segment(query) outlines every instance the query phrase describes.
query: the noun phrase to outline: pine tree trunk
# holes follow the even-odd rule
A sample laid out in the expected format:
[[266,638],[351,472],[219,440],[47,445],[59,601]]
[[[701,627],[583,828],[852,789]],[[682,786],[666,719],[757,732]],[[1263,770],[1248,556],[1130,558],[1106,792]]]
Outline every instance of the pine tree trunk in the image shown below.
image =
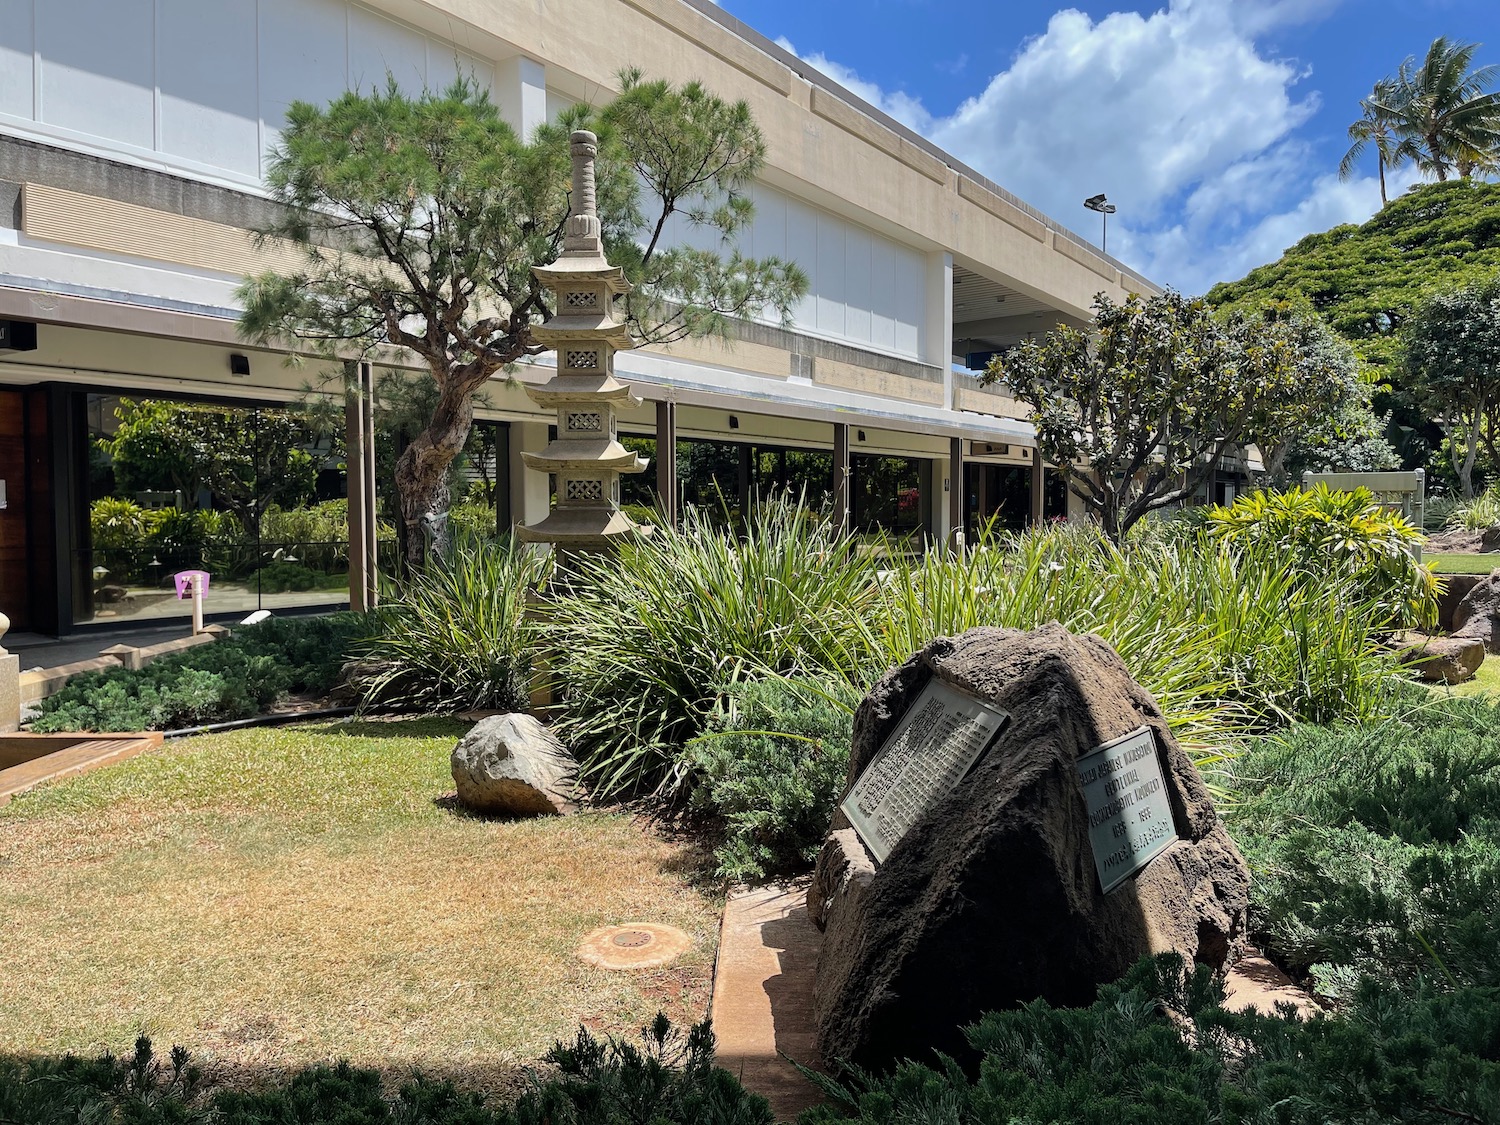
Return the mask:
[[402,523],[405,529],[405,561],[408,574],[418,573],[426,564],[430,555],[442,556],[448,547],[448,515],[450,504],[448,470],[466,442],[473,420],[473,400],[470,388],[444,386],[428,427],[407,447],[397,462],[395,474]]

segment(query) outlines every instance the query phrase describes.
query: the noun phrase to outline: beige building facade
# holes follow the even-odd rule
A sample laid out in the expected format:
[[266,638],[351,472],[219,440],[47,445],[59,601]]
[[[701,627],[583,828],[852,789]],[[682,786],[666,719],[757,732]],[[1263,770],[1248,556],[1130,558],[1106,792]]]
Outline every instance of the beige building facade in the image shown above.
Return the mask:
[[[1008,519],[1040,517],[1043,497],[1023,408],[973,377],[987,356],[1060,323],[1084,323],[1094,294],[1156,293],[1157,287],[704,0],[56,0],[0,0],[0,321],[16,327],[0,337],[0,604],[22,633],[125,623],[100,606],[109,579],[90,529],[95,441],[119,398],[168,398],[270,407],[302,398],[310,375],[237,338],[235,287],[243,276],[285,260],[248,235],[270,212],[262,175],[289,101],[322,101],[393,78],[410,90],[445,84],[460,69],[487,87],[506,118],[524,134],[575,102],[607,102],[627,66],[676,82],[699,79],[720,96],[746,99],[768,143],[768,165],[752,191],[757,213],[739,248],[797,261],[811,281],[789,324],[742,322],[727,341],[692,341],[620,354],[617,374],[644,401],[619,413],[620,433],[740,450],[739,491],[760,484],[762,467],[804,453],[829,458],[840,512],[861,519],[849,476],[897,463],[914,483],[908,515],[932,543],[1003,509]],[[551,504],[546,477],[523,471],[521,455],[547,446],[551,417],[524,392],[554,374],[550,355],[523,369],[518,386],[495,381],[479,414],[499,434],[493,467],[504,493],[499,519],[536,524]],[[664,502],[680,497],[677,457],[662,456],[653,479]],[[344,595],[323,590],[303,598],[255,596],[257,607],[328,604]],[[697,235],[683,225],[668,236],[691,242]]]

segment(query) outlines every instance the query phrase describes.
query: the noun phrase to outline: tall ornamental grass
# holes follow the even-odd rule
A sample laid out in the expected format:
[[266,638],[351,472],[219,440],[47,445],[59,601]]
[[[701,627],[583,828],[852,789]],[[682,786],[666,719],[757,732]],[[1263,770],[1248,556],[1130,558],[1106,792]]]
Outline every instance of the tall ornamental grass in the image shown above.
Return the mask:
[[851,540],[804,510],[781,505],[751,520],[741,541],[715,530],[700,516],[625,548],[620,556],[583,560],[569,593],[557,601],[544,635],[565,710],[560,733],[581,754],[587,774],[600,794],[675,793],[695,772],[684,745],[702,732],[715,707],[741,681],[780,675],[831,681],[862,692],[883,672],[932,640],[982,625],[1028,629],[1056,620],[1077,633],[1095,632],[1117,649],[1134,676],[1158,699],[1174,731],[1206,765],[1240,734],[1289,722],[1368,718],[1380,712],[1392,666],[1377,650],[1390,604],[1336,564],[1312,573],[1268,543],[1222,544],[1203,534],[1159,538],[1118,550],[1093,528],[1050,529],[992,542],[966,555],[855,551]]
[[955,635],[978,625],[1031,629],[1055,620],[1076,633],[1097,633],[1117,650],[1134,676],[1157,698],[1176,734],[1191,744],[1213,744],[1242,731],[1298,719],[1320,721],[1373,714],[1384,697],[1384,675],[1372,641],[1385,608],[1380,600],[1368,597],[1355,578],[1332,569],[1311,577],[1267,546],[1233,550],[1200,536],[1185,541],[1135,544],[1121,551],[1090,526],[1029,532],[965,556],[933,553],[898,567],[881,586],[878,614],[869,620],[867,642],[876,668],[901,660],[936,636]]
[[700,733],[727,690],[738,682],[771,674],[825,676],[863,683],[868,671],[868,652],[860,645],[865,622],[879,603],[874,561],[846,535],[805,507],[774,503],[759,509],[738,538],[713,525],[705,511],[689,510],[679,529],[657,528],[652,536],[621,547],[619,553],[579,558],[566,593],[552,605],[545,633],[546,652],[565,708],[558,734],[581,758],[586,776],[599,794],[673,793],[691,772],[683,745]]
[[522,711],[529,706],[534,650],[532,604],[552,568],[548,558],[513,541],[460,537],[444,558],[434,559],[429,567],[384,601],[375,613],[379,625],[374,635],[356,648],[352,684],[364,705],[433,710],[497,709]]

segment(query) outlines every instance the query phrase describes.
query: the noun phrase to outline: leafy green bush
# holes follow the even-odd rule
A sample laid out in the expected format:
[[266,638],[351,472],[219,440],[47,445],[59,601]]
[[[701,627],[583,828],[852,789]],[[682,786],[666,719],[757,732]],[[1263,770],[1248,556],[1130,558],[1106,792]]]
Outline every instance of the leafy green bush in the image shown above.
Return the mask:
[[133,1125],[183,1125],[193,1122],[232,1125],[645,1125],[770,1125],[771,1115],[765,1099],[746,1092],[734,1076],[713,1066],[713,1036],[706,1022],[681,1035],[659,1015],[638,1046],[612,1038],[602,1042],[581,1028],[573,1044],[556,1044],[547,1057],[556,1073],[544,1079],[535,1076],[514,1107],[488,1106],[481,1096],[417,1074],[391,1094],[378,1071],[355,1068],[346,1062],[309,1068],[250,1092],[207,1089],[185,1050],[174,1047],[169,1065],[154,1057],[149,1039],[140,1038],[131,1057],[0,1059],[0,1121],[29,1125],[77,1125],[82,1122],[118,1122]]
[[286,509],[271,505],[261,514],[259,541],[263,553],[280,546],[306,567],[319,572],[332,572],[346,569],[348,564],[348,506],[345,498],[319,502],[311,506]]
[[903,1063],[885,1077],[854,1071],[841,1081],[824,1081],[833,1101],[803,1114],[800,1125],[891,1125],[920,1122],[989,1125],[1054,1122],[1099,1125],[1200,1125],[1205,1122],[1322,1125],[1327,1122],[1407,1122],[1416,1125],[1500,1121],[1500,990],[1480,989],[1405,998],[1369,981],[1355,995],[1348,1012],[1338,1017],[1269,1016],[1225,1011],[1219,987],[1204,966],[1187,973],[1176,954],[1140,962],[1121,982],[1100,988],[1098,1000],[1088,1009],[1056,1009],[1039,1000],[1019,1010],[987,1014],[967,1035],[980,1060],[976,1079],[951,1061]]
[[509,539],[496,542],[470,538],[456,541],[445,558],[436,560],[375,611],[376,629],[355,651],[360,663],[351,682],[365,704],[418,709],[484,709],[523,710],[529,705],[535,627],[528,623],[528,601],[542,589],[552,566],[549,559]]
[[715,526],[710,514],[690,508],[678,529],[658,528],[652,536],[622,546],[618,554],[580,557],[568,591],[551,607],[544,639],[566,710],[557,731],[582,760],[585,773],[598,794],[648,793],[679,794],[694,772],[681,747],[701,732],[731,685],[770,674],[825,676],[863,683],[868,654],[856,644],[876,593],[875,564],[855,550],[852,538],[805,509],[778,503],[759,508],[738,539]]
[[1333,491],[1321,483],[1311,490],[1295,489],[1278,493],[1258,492],[1240,497],[1229,507],[1214,507],[1206,516],[1212,535],[1239,548],[1253,545],[1277,551],[1311,581],[1331,568],[1352,575],[1367,599],[1378,600],[1391,627],[1436,622],[1436,580],[1431,570],[1416,561],[1415,552],[1422,542],[1422,531],[1400,515],[1382,508],[1368,489],[1361,487],[1351,491]]
[[738,684],[728,692],[728,705],[710,721],[708,732],[688,745],[689,761],[701,779],[692,796],[694,806],[713,813],[723,824],[723,838],[715,853],[720,877],[736,882],[756,882],[771,876],[798,873],[813,864],[826,832],[848,769],[853,709],[858,700],[845,684],[773,679]]
[[1482,531],[1500,523],[1500,486],[1492,485],[1471,500],[1456,500],[1449,504],[1444,526],[1471,531]]
[[239,626],[229,639],[197,647],[155,661],[136,672],[122,668],[83,674],[72,679],[63,690],[41,702],[41,714],[30,727],[36,732],[165,730],[252,717],[289,692],[328,693],[340,673],[347,647],[367,628],[364,619],[351,613],[315,618],[273,618],[253,626]]
[[249,575],[246,580],[247,584],[263,593],[301,592],[330,587],[331,582],[341,586],[347,583],[347,575],[328,575],[298,563],[281,560],[274,560]]
[[1420,705],[1401,717],[1359,727],[1299,725],[1257,743],[1231,765],[1236,801],[1226,812],[1229,826],[1252,868],[1252,927],[1274,957],[1295,973],[1308,973],[1320,991],[1334,997],[1348,994],[1362,974],[1410,990],[1424,977],[1459,984],[1500,985],[1500,914],[1493,905],[1500,900],[1500,749],[1494,739],[1500,708],[1480,696]]

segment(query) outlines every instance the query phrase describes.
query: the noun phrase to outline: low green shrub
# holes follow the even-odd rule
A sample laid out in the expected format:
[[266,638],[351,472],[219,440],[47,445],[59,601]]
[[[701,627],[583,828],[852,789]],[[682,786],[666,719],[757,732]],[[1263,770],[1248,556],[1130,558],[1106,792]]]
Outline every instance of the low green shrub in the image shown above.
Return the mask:
[[1458,498],[1442,506],[1447,511],[1443,525],[1448,528],[1472,531],[1482,531],[1500,523],[1500,485],[1491,485],[1473,499],[1466,500]]
[[337,589],[347,585],[348,577],[343,573],[328,574],[305,566],[300,562],[275,560],[252,572],[246,579],[246,585],[263,593],[304,592],[319,589]]
[[1348,995],[1362,976],[1376,977],[1390,986],[1415,990],[1424,978],[1463,985],[1500,986],[1500,914],[1493,905],[1500,900],[1500,746],[1495,742],[1500,706],[1480,696],[1419,705],[1402,716],[1363,726],[1297,726],[1257,742],[1230,767],[1235,802],[1225,811],[1228,824],[1252,869],[1252,928],[1269,953],[1294,973],[1309,975],[1320,992],[1334,998]]
[[528,620],[528,602],[543,589],[551,570],[551,560],[513,540],[492,541],[461,536],[448,553],[385,600],[374,614],[375,629],[356,649],[358,664],[351,682],[364,704],[407,709],[454,710],[484,709],[523,710],[529,705],[535,628]]
[[815,861],[848,771],[853,708],[859,701],[847,685],[775,678],[735,685],[706,733],[688,745],[689,761],[700,778],[691,798],[694,807],[712,814],[722,824],[722,838],[715,851],[719,877],[734,882],[758,882],[773,876],[800,873]]
[[1449,995],[1402,996],[1366,981],[1342,1016],[1302,1018],[1225,1011],[1220,989],[1204,966],[1188,972],[1174,953],[1139,963],[1121,982],[1100,988],[1098,1001],[1084,1009],[1056,1009],[1039,1000],[1018,1010],[988,1014],[966,1034],[979,1059],[977,1078],[949,1060],[905,1061],[887,1076],[852,1071],[842,1080],[821,1082],[833,1100],[802,1115],[800,1125],[1084,1123],[1091,1125],[1260,1125],[1323,1125],[1327,1122],[1402,1122],[1421,1125],[1500,1121],[1500,990],[1467,988]]
[[257,625],[236,627],[230,638],[157,660],[137,671],[121,668],[78,675],[61,691],[41,701],[41,714],[30,726],[35,732],[168,730],[251,717],[263,711],[289,692],[326,695],[338,678],[347,648],[367,628],[364,619],[352,613],[316,618],[272,618]]
[[1422,531],[1399,514],[1382,508],[1368,489],[1361,487],[1351,491],[1334,491],[1322,483],[1310,490],[1294,489],[1277,493],[1258,492],[1238,497],[1231,506],[1211,508],[1205,517],[1211,535],[1238,548],[1267,548],[1284,558],[1311,582],[1331,569],[1352,576],[1366,600],[1377,601],[1390,627],[1435,624],[1437,582],[1431,570],[1416,561],[1415,553],[1422,543]]
[[0,1121],[22,1125],[78,1125],[85,1122],[116,1122],[136,1125],[474,1125],[770,1125],[772,1118],[765,1099],[745,1091],[733,1074],[713,1066],[714,1039],[707,1023],[680,1034],[660,1015],[638,1045],[611,1038],[601,1041],[582,1028],[572,1044],[556,1044],[547,1057],[555,1072],[544,1079],[535,1075],[514,1106],[489,1105],[480,1095],[417,1073],[392,1092],[378,1071],[352,1067],[348,1062],[312,1067],[251,1091],[211,1090],[183,1048],[174,1048],[167,1063],[155,1057],[149,1039],[140,1038],[129,1057],[0,1058]]

